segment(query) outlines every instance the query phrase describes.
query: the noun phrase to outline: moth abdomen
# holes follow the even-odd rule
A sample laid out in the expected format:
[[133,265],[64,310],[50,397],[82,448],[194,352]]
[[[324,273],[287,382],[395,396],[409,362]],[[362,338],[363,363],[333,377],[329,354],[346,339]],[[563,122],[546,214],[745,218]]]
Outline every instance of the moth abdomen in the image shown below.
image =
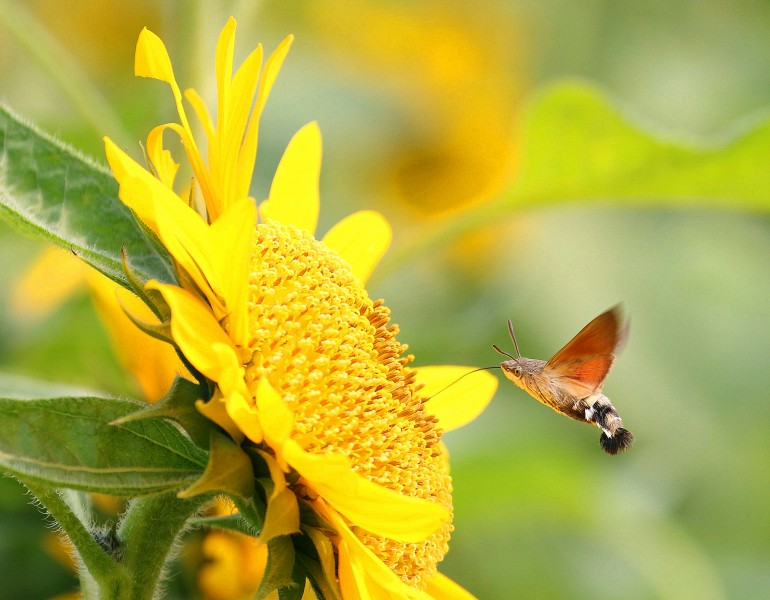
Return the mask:
[[600,393],[595,398],[592,404],[585,411],[586,420],[596,424],[602,431],[600,438],[600,445],[608,454],[616,454],[629,448],[633,440],[633,434],[622,426],[622,420],[607,397]]
[[634,438],[631,432],[621,427],[620,426],[610,438],[604,431],[600,437],[600,445],[606,452],[613,455],[623,451],[629,448]]

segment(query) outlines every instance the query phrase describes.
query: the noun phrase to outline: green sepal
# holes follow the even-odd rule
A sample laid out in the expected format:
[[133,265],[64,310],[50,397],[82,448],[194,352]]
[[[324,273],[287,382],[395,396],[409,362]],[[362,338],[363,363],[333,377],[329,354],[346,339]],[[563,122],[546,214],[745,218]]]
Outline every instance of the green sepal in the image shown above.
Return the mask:
[[133,269],[124,248],[121,252],[122,265],[128,283],[136,295],[148,306],[162,324],[170,322],[171,316],[171,310],[160,292],[156,290],[145,290],[146,280],[142,280],[138,273]]
[[265,519],[266,511],[266,503],[256,495],[246,500],[236,497],[232,498],[240,514],[252,531],[253,536],[258,537],[262,531]]
[[240,514],[233,514],[231,515],[209,517],[200,517],[192,519],[188,522],[190,525],[203,527],[220,529],[239,533],[250,536],[254,536],[254,529],[242,518]]
[[133,314],[121,303],[121,307],[124,313],[134,325],[146,334],[165,343],[168,343],[175,346],[170,324],[169,322],[165,322],[157,324],[148,323],[140,319]]
[[279,536],[271,539],[267,544],[268,548],[267,563],[262,581],[254,597],[255,600],[264,600],[271,592],[278,590],[280,595],[282,590],[288,591],[288,589],[299,586],[294,577],[295,565],[295,551],[291,536]]
[[201,494],[212,493],[221,493],[245,499],[251,498],[255,491],[255,484],[254,475],[250,458],[242,449],[227,436],[212,430],[210,436],[208,465],[200,478],[187,488],[178,493],[179,498],[190,498]]
[[173,421],[183,428],[193,441],[201,448],[208,448],[210,435],[215,426],[212,421],[203,416],[196,408],[195,402],[206,398],[201,386],[178,375],[166,395],[154,404],[146,405],[140,410],[120,418],[112,423],[114,425],[154,418],[165,418]]
[[164,420],[152,419],[112,426],[112,422],[143,407],[139,401],[93,396],[69,397],[30,398],[0,398],[0,469],[21,479],[56,487],[128,497],[154,493],[184,486],[198,478],[206,465],[206,454],[174,425]]
[[28,124],[4,106],[0,105],[0,215],[20,231],[52,243],[72,252],[103,274],[125,288],[130,289],[122,267],[121,249],[125,248],[132,261],[132,267],[142,280],[154,279],[169,283],[177,283],[173,261],[163,246],[146,232],[133,213],[118,199],[118,185],[111,173],[68,146]]
[[[305,586],[307,581],[307,577],[303,568],[297,562],[295,553],[295,563],[292,572],[292,585],[284,586],[278,588],[278,596],[279,600],[301,600],[304,595]],[[320,600],[325,600],[323,596]]]

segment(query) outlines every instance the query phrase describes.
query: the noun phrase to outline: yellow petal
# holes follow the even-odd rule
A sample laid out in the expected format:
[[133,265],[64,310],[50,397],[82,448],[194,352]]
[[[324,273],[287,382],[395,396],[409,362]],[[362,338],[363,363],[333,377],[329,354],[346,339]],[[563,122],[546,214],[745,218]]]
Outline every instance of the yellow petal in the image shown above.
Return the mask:
[[425,411],[439,419],[439,427],[446,431],[456,429],[475,419],[486,407],[493,397],[498,385],[498,378],[484,370],[469,374],[474,367],[458,366],[430,366],[417,369],[416,383],[425,385],[420,391],[420,395],[427,399],[425,403]]
[[248,400],[239,394],[235,393],[231,393],[225,400],[225,405],[227,414],[233,425],[238,431],[239,436],[244,435],[254,442],[260,444],[263,440],[263,433],[259,423],[258,414],[255,408],[250,404]]
[[294,225],[314,235],[317,222],[319,209],[319,182],[321,162],[321,134],[317,123],[311,122],[296,133],[290,142],[278,166],[271,186],[268,203],[263,203],[260,209],[263,217],[273,219],[287,225]]
[[247,392],[243,378],[243,370],[239,359],[230,339],[213,316],[209,308],[187,291],[174,285],[164,284],[153,280],[147,283],[147,289],[155,289],[160,291],[171,310],[171,327],[173,338],[189,361],[204,375],[217,383],[225,396],[235,390],[245,397]]
[[427,593],[434,598],[444,600],[476,600],[476,597],[471,594],[459,585],[441,573],[437,573],[435,577],[429,581],[426,590]]
[[216,71],[218,108],[217,113],[217,130],[222,132],[229,117],[228,113],[230,105],[230,89],[232,76],[232,72],[234,48],[234,39],[236,26],[236,22],[234,18],[230,17],[221,31],[218,40],[216,48]]
[[219,390],[216,390],[214,395],[209,401],[197,400],[195,404],[196,408],[201,414],[221,427],[237,442],[243,441],[243,433],[230,417],[227,411],[225,402]]
[[144,223],[157,233],[157,226],[153,199],[155,194],[173,193],[131,158],[111,140],[105,137],[105,149],[108,162],[113,173],[119,184],[119,196],[123,203],[133,210]]
[[253,201],[249,197],[231,205],[209,229],[210,241],[208,249],[221,282],[220,292],[224,298],[227,314],[229,335],[237,346],[246,347],[249,341],[248,300],[249,291],[248,280],[251,261],[252,245],[256,223],[256,209]]
[[[223,199],[228,203],[222,207],[224,211],[230,203],[248,197],[256,155],[256,147],[245,146],[246,134],[250,116],[257,119],[252,110],[254,99],[257,89],[263,54],[261,45],[254,49],[243,62],[232,79],[228,117],[223,129],[218,130],[220,149],[217,165],[222,179]],[[240,158],[245,151],[250,157]]]
[[135,76],[152,78],[176,85],[174,74],[170,58],[163,42],[157,35],[150,31],[145,27],[140,34],[137,43],[135,55]]
[[323,241],[326,245],[339,253],[351,266],[356,277],[365,284],[374,269],[390,245],[392,234],[391,227],[385,218],[377,212],[371,211],[360,211],[349,216],[338,223],[324,236]]
[[366,546],[358,538],[337,514],[322,502],[314,502],[314,507],[335,529],[340,537],[339,547],[340,557],[339,565],[341,586],[343,591],[343,597],[347,600],[348,596],[380,600],[389,600],[393,598],[401,598],[419,600],[432,600],[428,594],[407,585]]
[[303,531],[308,535],[316,549],[327,584],[328,584],[339,598],[340,592],[337,575],[335,559],[336,560],[334,548],[330,540],[325,533],[314,527],[303,527]]
[[281,451],[284,458],[322,498],[354,524],[374,534],[404,542],[416,542],[423,541],[450,520],[450,514],[444,507],[429,501],[403,495],[376,484],[355,472],[347,458],[340,454],[314,454],[303,451],[297,442],[289,438],[283,445]]
[[166,82],[170,85],[181,124],[181,128],[172,124],[167,126],[173,128],[180,136],[187,154],[210,211],[214,208],[212,219],[219,215],[216,209],[219,205],[219,200],[216,189],[212,187],[209,175],[194,139],[192,132],[182,101],[182,93],[176,81],[168,53],[163,43],[158,36],[145,28],[140,34],[137,44],[135,59],[135,75],[153,78]]
[[212,252],[213,245],[209,227],[203,220],[199,214],[172,194],[173,198],[157,196],[154,205],[158,234],[167,250],[177,261],[204,294],[211,305],[217,319],[223,319],[228,313],[223,292],[222,276],[228,269],[217,269]]
[[[248,123],[238,159],[238,171],[239,175],[238,188],[241,194],[245,195],[250,187],[258,144],[259,121],[273,85],[293,40],[293,36],[290,35],[282,41],[268,59],[260,77],[256,102]],[[257,48],[261,53],[261,46]]]
[[232,162],[226,164],[230,172],[230,179],[231,191],[233,198],[243,198],[248,196],[252,180],[257,148],[258,123],[260,115],[253,107],[255,94],[258,88],[263,56],[263,49],[260,43],[247,57],[237,71],[233,79],[233,103],[237,108],[229,124],[230,130],[229,136],[232,140],[234,152],[229,157]]
[[215,128],[206,104],[197,92],[193,89],[186,89],[184,93],[184,97],[191,105],[203,129],[205,136],[210,140],[215,138]]
[[[88,279],[96,309],[110,337],[117,354],[126,371],[132,374],[138,382],[147,401],[154,402],[162,398],[171,386],[176,375],[188,373],[171,345],[146,335],[126,316],[123,307],[128,308],[132,314],[147,322],[156,321],[149,308],[136,296],[128,293],[117,284],[95,271],[90,271]],[[121,304],[117,300],[117,293],[121,293]]]
[[267,464],[274,487],[268,499],[264,525],[258,539],[262,543],[266,543],[271,539],[280,535],[290,535],[300,531],[300,523],[299,508],[296,495],[286,486],[285,476],[275,459],[268,453],[258,450],[257,451]]
[[170,151],[164,149],[163,142],[163,133],[169,127],[166,125],[161,125],[152,129],[147,139],[147,154],[157,174],[158,179],[168,188],[173,189],[173,186],[176,174],[179,168],[179,164],[174,161]]
[[257,116],[261,115],[277,76],[294,39],[293,35],[287,36],[271,54],[266,63],[261,77],[255,109]]
[[[259,414],[259,419],[266,441],[275,450],[279,464],[284,460],[280,450],[288,439],[294,424],[294,417],[292,412],[277,392],[265,377],[259,380],[256,396],[256,403]],[[281,463],[282,469],[286,466]]]

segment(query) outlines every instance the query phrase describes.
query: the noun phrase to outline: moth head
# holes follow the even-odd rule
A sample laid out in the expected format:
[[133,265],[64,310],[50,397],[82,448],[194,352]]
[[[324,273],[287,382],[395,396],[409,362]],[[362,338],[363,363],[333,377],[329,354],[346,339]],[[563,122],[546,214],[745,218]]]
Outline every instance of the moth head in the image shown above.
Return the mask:
[[510,360],[503,361],[500,366],[507,378],[513,381],[519,385],[522,377],[525,373],[525,362],[527,359],[522,358],[515,335],[511,320],[509,318],[508,326],[509,333],[514,345],[517,355],[515,356],[500,349],[497,345],[493,345],[494,350],[502,355],[507,356]]
[[512,359],[502,362],[500,366],[507,378],[513,381],[520,380],[524,374],[524,368],[519,359],[515,358],[510,358]]

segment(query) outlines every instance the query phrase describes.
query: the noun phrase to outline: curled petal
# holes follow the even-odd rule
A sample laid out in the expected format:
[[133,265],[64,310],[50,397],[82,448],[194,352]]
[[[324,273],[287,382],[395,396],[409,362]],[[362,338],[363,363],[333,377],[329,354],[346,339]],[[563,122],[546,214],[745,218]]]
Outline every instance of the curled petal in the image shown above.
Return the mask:
[[326,245],[339,253],[351,266],[356,277],[364,284],[390,245],[392,234],[391,227],[385,218],[377,212],[371,211],[360,211],[349,216],[338,223],[324,236],[323,241]]
[[135,55],[135,76],[153,78],[169,83],[173,86],[177,86],[170,58],[163,42],[156,34],[150,31],[145,27],[141,32],[138,39]]
[[430,366],[417,369],[416,383],[425,385],[420,391],[420,395],[425,398],[425,410],[439,419],[439,427],[446,431],[457,429],[475,419],[486,407],[493,397],[498,385],[498,379],[486,371],[480,371],[470,374],[474,367],[458,366]]
[[152,129],[147,139],[147,154],[157,174],[158,178],[168,188],[173,189],[174,180],[180,165],[174,161],[170,151],[166,150],[163,145],[163,134],[169,125],[161,125]]

